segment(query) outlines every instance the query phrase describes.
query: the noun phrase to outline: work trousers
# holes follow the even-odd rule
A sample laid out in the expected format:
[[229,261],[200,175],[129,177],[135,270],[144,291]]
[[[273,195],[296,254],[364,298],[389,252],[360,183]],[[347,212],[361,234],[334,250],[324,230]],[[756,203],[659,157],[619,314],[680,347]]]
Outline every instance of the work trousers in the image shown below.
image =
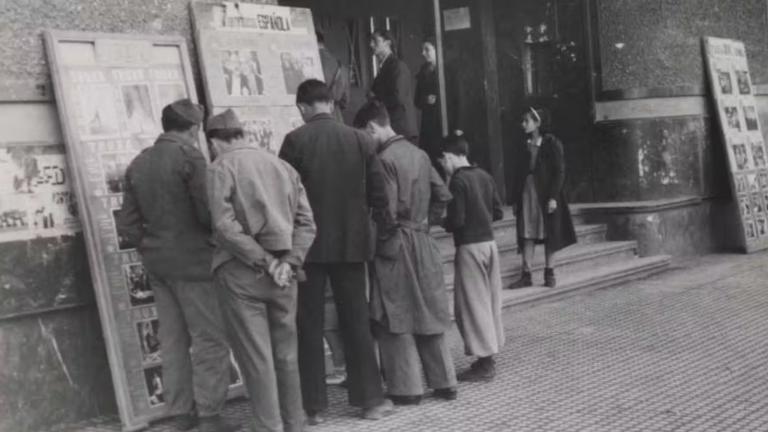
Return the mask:
[[168,415],[189,414],[196,405],[198,416],[205,417],[219,414],[225,402],[229,383],[229,354],[220,306],[212,281],[184,281],[164,279],[149,273],[149,279],[154,295],[158,312],[162,365],[163,395]]
[[325,290],[326,282],[329,278],[339,319],[339,330],[342,336],[347,372],[347,388],[350,405],[366,408],[372,407],[382,402],[384,398],[382,384],[374,349],[374,344],[370,329],[369,314],[366,293],[366,275],[364,263],[341,263],[325,264],[309,263],[304,266],[307,278],[299,287],[297,320],[299,344],[299,361],[304,408],[309,413],[316,413],[325,410],[328,404],[325,377],[324,347],[323,343]]
[[496,354],[504,344],[504,330],[501,315],[501,297],[502,285],[500,271],[499,253],[495,240],[458,246],[454,262],[455,276],[454,286],[456,323],[464,341],[466,354],[484,357]]
[[395,396],[418,396],[424,394],[421,372],[423,368],[428,387],[434,389],[452,388],[457,385],[455,371],[451,355],[448,349],[444,334],[429,335],[397,334],[391,333],[382,327],[377,327],[376,334],[387,386],[387,394]]
[[287,287],[279,287],[266,271],[248,266],[235,258],[216,269],[215,280],[220,291],[228,336],[245,381],[253,412],[253,432],[299,432],[303,430],[304,414],[302,407],[297,355],[297,340],[295,323],[297,287],[294,283]]

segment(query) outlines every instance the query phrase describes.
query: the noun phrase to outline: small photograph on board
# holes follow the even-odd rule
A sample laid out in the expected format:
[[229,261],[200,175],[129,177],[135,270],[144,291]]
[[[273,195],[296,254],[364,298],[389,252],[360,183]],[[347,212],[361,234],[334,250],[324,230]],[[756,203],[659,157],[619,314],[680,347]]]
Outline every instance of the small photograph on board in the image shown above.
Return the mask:
[[247,50],[226,50],[221,52],[221,59],[225,88],[228,96],[259,96],[264,94],[264,83],[261,66],[257,51]]
[[745,188],[742,192],[746,193],[749,192],[756,192],[759,190],[758,179],[757,174],[748,174],[745,176],[746,180],[745,184]]
[[730,71],[718,69],[716,71],[718,77],[719,87],[722,94],[733,94],[733,88]]
[[744,112],[746,129],[751,131],[758,130],[758,122],[756,110],[755,106],[743,106]]
[[762,201],[761,195],[758,193],[753,193],[751,196],[751,209],[753,215],[759,215],[764,213],[764,205]]
[[158,319],[138,321],[136,325],[142,356],[142,363],[158,363],[161,361],[160,352],[160,343],[158,334],[159,328],[159,323]]
[[754,167],[757,168],[763,168],[768,167],[768,162],[767,164],[764,146],[762,141],[752,141],[751,144],[751,149]]
[[760,171],[757,175],[757,185],[760,187],[758,188],[764,190],[768,189],[768,171]]
[[144,375],[148,398],[150,407],[156,407],[164,403],[163,391],[162,368],[161,366],[156,366],[144,370]]
[[737,83],[740,94],[745,95],[751,93],[751,82],[749,76],[749,71],[736,71]]
[[117,239],[118,251],[127,251],[131,250],[135,248],[126,238],[120,235],[117,229],[117,221],[119,217],[120,210],[119,208],[111,209],[113,225],[115,233]]
[[79,129],[80,135],[90,137],[103,137],[116,135],[119,131],[119,124],[117,111],[112,97],[113,93],[111,85],[78,85],[76,88],[76,97],[78,101],[80,116]]
[[747,152],[746,145],[741,143],[736,143],[731,146],[733,154],[735,166],[738,171],[749,169],[749,158]]
[[124,192],[125,184],[125,171],[135,155],[128,153],[103,153],[98,155],[100,163],[104,176],[105,186],[107,194],[119,194]]
[[237,363],[234,358],[234,354],[230,351],[229,360],[229,383],[230,387],[242,384],[242,374],[238,364]]
[[741,126],[739,118],[738,108],[734,106],[727,106],[723,108],[727,124],[729,128],[741,131]]
[[29,230],[29,217],[28,210],[19,208],[15,209],[4,210],[0,211],[0,233],[8,233],[12,232],[25,231]]
[[123,266],[123,274],[130,301],[131,307],[144,306],[154,303],[154,295],[144,266],[140,263],[131,263]]
[[272,142],[274,135],[274,128],[271,120],[267,118],[261,119],[251,119],[243,121],[244,129],[249,145],[266,150],[273,150]]
[[314,59],[309,56],[298,55],[288,52],[283,52],[281,55],[282,70],[287,94],[295,95],[298,87],[303,81],[314,77]]
[[759,217],[761,218],[757,218],[755,222],[757,234],[759,237],[763,237],[768,236],[768,220],[763,217]]
[[121,89],[126,117],[126,128],[129,133],[136,134],[155,134],[159,131],[156,118],[153,111],[149,85],[145,84],[134,84],[132,85],[124,85]]
[[171,103],[181,99],[184,99],[188,97],[184,84],[180,83],[164,83],[156,85],[158,100],[158,108],[161,110]]
[[749,191],[749,181],[746,175],[734,175],[734,181],[736,193],[744,193]]
[[756,229],[755,224],[752,220],[745,220],[744,223],[745,233],[748,240],[752,240],[756,238],[757,237],[757,233]]
[[751,216],[752,212],[751,203],[748,196],[739,196],[738,201],[739,199],[739,204],[741,211],[741,212],[744,217]]

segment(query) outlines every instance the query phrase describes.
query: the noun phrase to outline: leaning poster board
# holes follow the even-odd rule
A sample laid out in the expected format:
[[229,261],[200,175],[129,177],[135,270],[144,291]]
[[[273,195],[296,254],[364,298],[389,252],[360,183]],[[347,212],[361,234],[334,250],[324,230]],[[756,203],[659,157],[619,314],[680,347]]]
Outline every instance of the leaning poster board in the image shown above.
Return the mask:
[[744,43],[735,40],[705,37],[703,42],[712,94],[717,111],[727,155],[732,190],[738,204],[744,250],[748,253],[768,248],[768,176],[768,158],[754,96],[754,86],[751,80]]
[[198,49],[203,74],[207,106],[210,112],[218,113],[232,107],[244,124],[247,137],[252,145],[277,153],[286,134],[303,123],[295,104],[296,90],[299,84],[309,78],[324,80],[311,12],[307,9],[260,4],[226,2],[212,3],[196,2],[191,5]]
[[[180,98],[197,99],[187,50],[183,38],[171,37],[49,31],[45,35],[58,110],[66,145],[67,163],[73,175],[73,184],[84,233],[90,270],[104,334],[119,413],[125,430],[137,430],[165,414],[164,409],[161,358],[162,354],[158,339],[158,321],[153,292],[138,254],[116,233],[115,216],[122,203],[125,168],[138,153],[152,144],[161,132],[160,113],[164,106]],[[234,365],[233,384],[239,384],[239,373]]]

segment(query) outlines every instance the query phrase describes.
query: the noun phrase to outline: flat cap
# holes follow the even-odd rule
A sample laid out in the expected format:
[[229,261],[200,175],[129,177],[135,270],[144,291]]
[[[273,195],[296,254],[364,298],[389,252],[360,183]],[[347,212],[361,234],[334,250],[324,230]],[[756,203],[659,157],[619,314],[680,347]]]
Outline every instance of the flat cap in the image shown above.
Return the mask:
[[204,111],[201,105],[194,103],[188,99],[180,99],[166,106],[163,110],[164,114],[168,110],[173,112],[177,116],[194,124],[197,124],[201,123],[204,117]]
[[242,129],[243,126],[234,111],[230,108],[223,112],[208,118],[206,125],[206,130],[227,129]]

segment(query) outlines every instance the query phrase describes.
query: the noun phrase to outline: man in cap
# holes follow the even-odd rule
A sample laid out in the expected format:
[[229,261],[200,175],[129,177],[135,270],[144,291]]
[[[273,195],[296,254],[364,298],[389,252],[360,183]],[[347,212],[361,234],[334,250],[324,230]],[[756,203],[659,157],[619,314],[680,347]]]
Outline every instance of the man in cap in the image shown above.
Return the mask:
[[363,418],[375,420],[393,412],[392,404],[384,395],[370,328],[366,291],[366,262],[372,258],[375,245],[371,233],[369,208],[379,224],[386,224],[388,200],[384,186],[382,168],[371,137],[333,119],[333,98],[325,83],[312,79],[304,82],[297,88],[297,105],[306,124],[289,133],[285,138],[279,155],[298,171],[305,185],[318,228],[317,238],[307,256],[306,272],[307,280],[299,290],[297,321],[299,341],[299,358],[304,406],[312,425],[322,421],[321,413],[328,405],[325,378],[323,332],[325,286],[329,279],[337,309],[340,329],[345,349],[348,397],[351,404],[363,408]]
[[138,249],[147,272],[157,306],[163,365],[164,400],[169,414],[177,417],[177,429],[188,430],[199,424],[201,431],[235,431],[237,427],[226,422],[220,416],[226,397],[229,380],[229,350],[225,340],[224,326],[210,271],[212,255],[210,219],[205,191],[206,161],[196,144],[203,113],[202,107],[184,98],[166,106],[162,112],[163,132],[152,146],[146,149],[132,161],[126,171],[126,185],[118,221],[118,232]]
[[208,119],[207,136],[216,157],[209,170],[207,187],[216,245],[213,260],[213,270],[222,301],[229,338],[244,377],[254,415],[254,430],[268,432],[298,432],[303,430],[304,420],[297,354],[296,314],[297,290],[296,275],[300,274],[304,259],[315,237],[315,223],[299,174],[287,163],[266,151],[248,145],[241,123],[231,109]]

